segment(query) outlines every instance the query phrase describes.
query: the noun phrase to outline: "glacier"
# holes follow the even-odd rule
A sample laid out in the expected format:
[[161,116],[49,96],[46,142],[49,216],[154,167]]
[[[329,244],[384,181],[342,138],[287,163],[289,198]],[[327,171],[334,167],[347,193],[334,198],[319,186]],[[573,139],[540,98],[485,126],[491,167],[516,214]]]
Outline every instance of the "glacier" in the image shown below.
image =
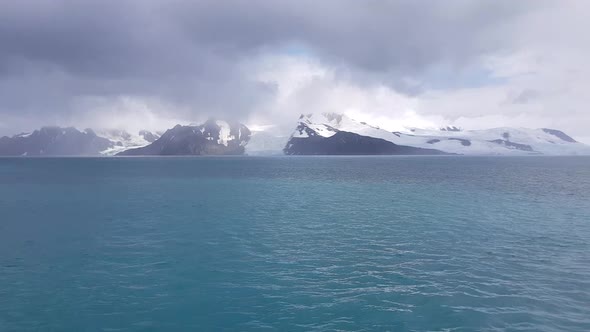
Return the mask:
[[293,154],[288,150],[293,142],[314,137],[330,138],[340,132],[352,133],[364,137],[380,139],[396,145],[424,149],[434,149],[445,153],[465,155],[590,155],[590,147],[575,140],[566,134],[556,129],[541,128],[537,129],[504,127],[481,130],[465,130],[452,126],[436,129],[408,128],[405,132],[391,131],[367,123],[355,120],[343,114],[335,113],[315,113],[301,115],[294,130],[289,139],[286,146],[287,154]]

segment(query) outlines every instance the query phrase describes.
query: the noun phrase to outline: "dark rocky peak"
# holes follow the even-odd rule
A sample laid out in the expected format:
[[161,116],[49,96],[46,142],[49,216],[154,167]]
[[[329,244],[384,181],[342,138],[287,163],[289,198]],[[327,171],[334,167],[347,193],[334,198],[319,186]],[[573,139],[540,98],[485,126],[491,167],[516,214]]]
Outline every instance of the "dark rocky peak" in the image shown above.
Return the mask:
[[441,131],[458,132],[462,131],[461,128],[454,126],[448,126],[440,128]]
[[313,129],[309,128],[309,127],[307,124],[300,122],[297,126],[295,130],[300,136],[304,136],[304,132],[307,136],[316,136],[317,134]]
[[232,121],[217,120],[212,118],[200,125],[177,125],[167,131],[149,145],[145,147],[124,151],[119,155],[235,155],[244,153],[244,147],[250,139],[251,132],[245,125]]

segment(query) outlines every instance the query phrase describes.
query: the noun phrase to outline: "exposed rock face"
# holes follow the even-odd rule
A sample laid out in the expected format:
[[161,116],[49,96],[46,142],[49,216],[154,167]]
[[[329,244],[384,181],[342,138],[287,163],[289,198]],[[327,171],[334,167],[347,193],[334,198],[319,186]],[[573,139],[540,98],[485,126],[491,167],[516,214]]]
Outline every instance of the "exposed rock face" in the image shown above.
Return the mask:
[[72,127],[65,128],[57,127],[44,127],[31,133],[24,133],[10,137],[4,137],[0,138],[0,155],[9,156],[46,156],[99,155],[101,151],[108,149],[113,147],[113,142],[105,138],[97,136],[93,130],[89,129],[80,131]]
[[439,129],[442,131],[459,132],[461,131],[461,129],[455,126],[447,126]]
[[173,128],[168,130],[159,138],[149,145],[141,148],[132,149],[121,152],[117,155],[129,156],[148,155],[239,155],[244,154],[244,148],[250,138],[250,131],[245,125],[237,123],[215,120],[211,119],[201,125],[194,125],[186,126],[178,125]]
[[543,128],[542,129],[544,132],[557,137],[562,140],[566,142],[572,143],[576,143],[578,142],[571,137],[561,131],[553,129]]
[[436,150],[397,145],[388,141],[382,139],[364,136],[348,132],[340,131],[329,137],[324,137],[319,135],[315,135],[305,138],[294,137],[289,140],[284,150],[285,154],[290,155],[438,155],[447,153]]
[[471,146],[471,141],[467,139],[457,138],[449,138],[449,140],[455,140],[461,142],[462,145],[465,146]]
[[512,149],[515,149],[523,151],[532,152],[534,151],[532,147],[529,145],[512,142],[508,140],[497,139],[495,140],[491,140],[490,142],[505,146]]

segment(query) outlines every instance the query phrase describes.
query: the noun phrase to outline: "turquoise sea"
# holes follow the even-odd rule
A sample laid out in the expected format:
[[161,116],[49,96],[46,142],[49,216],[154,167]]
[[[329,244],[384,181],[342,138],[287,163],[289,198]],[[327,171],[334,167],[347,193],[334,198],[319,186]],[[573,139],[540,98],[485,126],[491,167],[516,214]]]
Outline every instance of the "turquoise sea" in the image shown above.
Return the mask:
[[590,157],[450,157],[328,157],[74,158],[0,158],[0,331],[590,331]]

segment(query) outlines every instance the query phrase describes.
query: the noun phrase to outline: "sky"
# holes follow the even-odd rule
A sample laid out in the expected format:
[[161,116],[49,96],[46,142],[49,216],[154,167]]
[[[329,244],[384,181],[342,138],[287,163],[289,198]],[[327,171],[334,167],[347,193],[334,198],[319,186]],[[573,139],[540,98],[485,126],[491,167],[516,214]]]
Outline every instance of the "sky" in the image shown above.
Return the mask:
[[560,129],[583,142],[590,143],[590,67],[586,64],[590,56],[590,1],[580,0],[551,1],[541,0],[454,0],[440,1],[418,0],[314,0],[282,1],[254,0],[127,0],[5,0],[0,2],[0,135],[10,135],[50,125],[103,128],[164,130],[178,123],[199,122],[210,116],[238,120],[254,128],[274,126],[277,131],[292,130],[300,113],[337,112],[390,129],[454,125],[470,130],[505,126]]

